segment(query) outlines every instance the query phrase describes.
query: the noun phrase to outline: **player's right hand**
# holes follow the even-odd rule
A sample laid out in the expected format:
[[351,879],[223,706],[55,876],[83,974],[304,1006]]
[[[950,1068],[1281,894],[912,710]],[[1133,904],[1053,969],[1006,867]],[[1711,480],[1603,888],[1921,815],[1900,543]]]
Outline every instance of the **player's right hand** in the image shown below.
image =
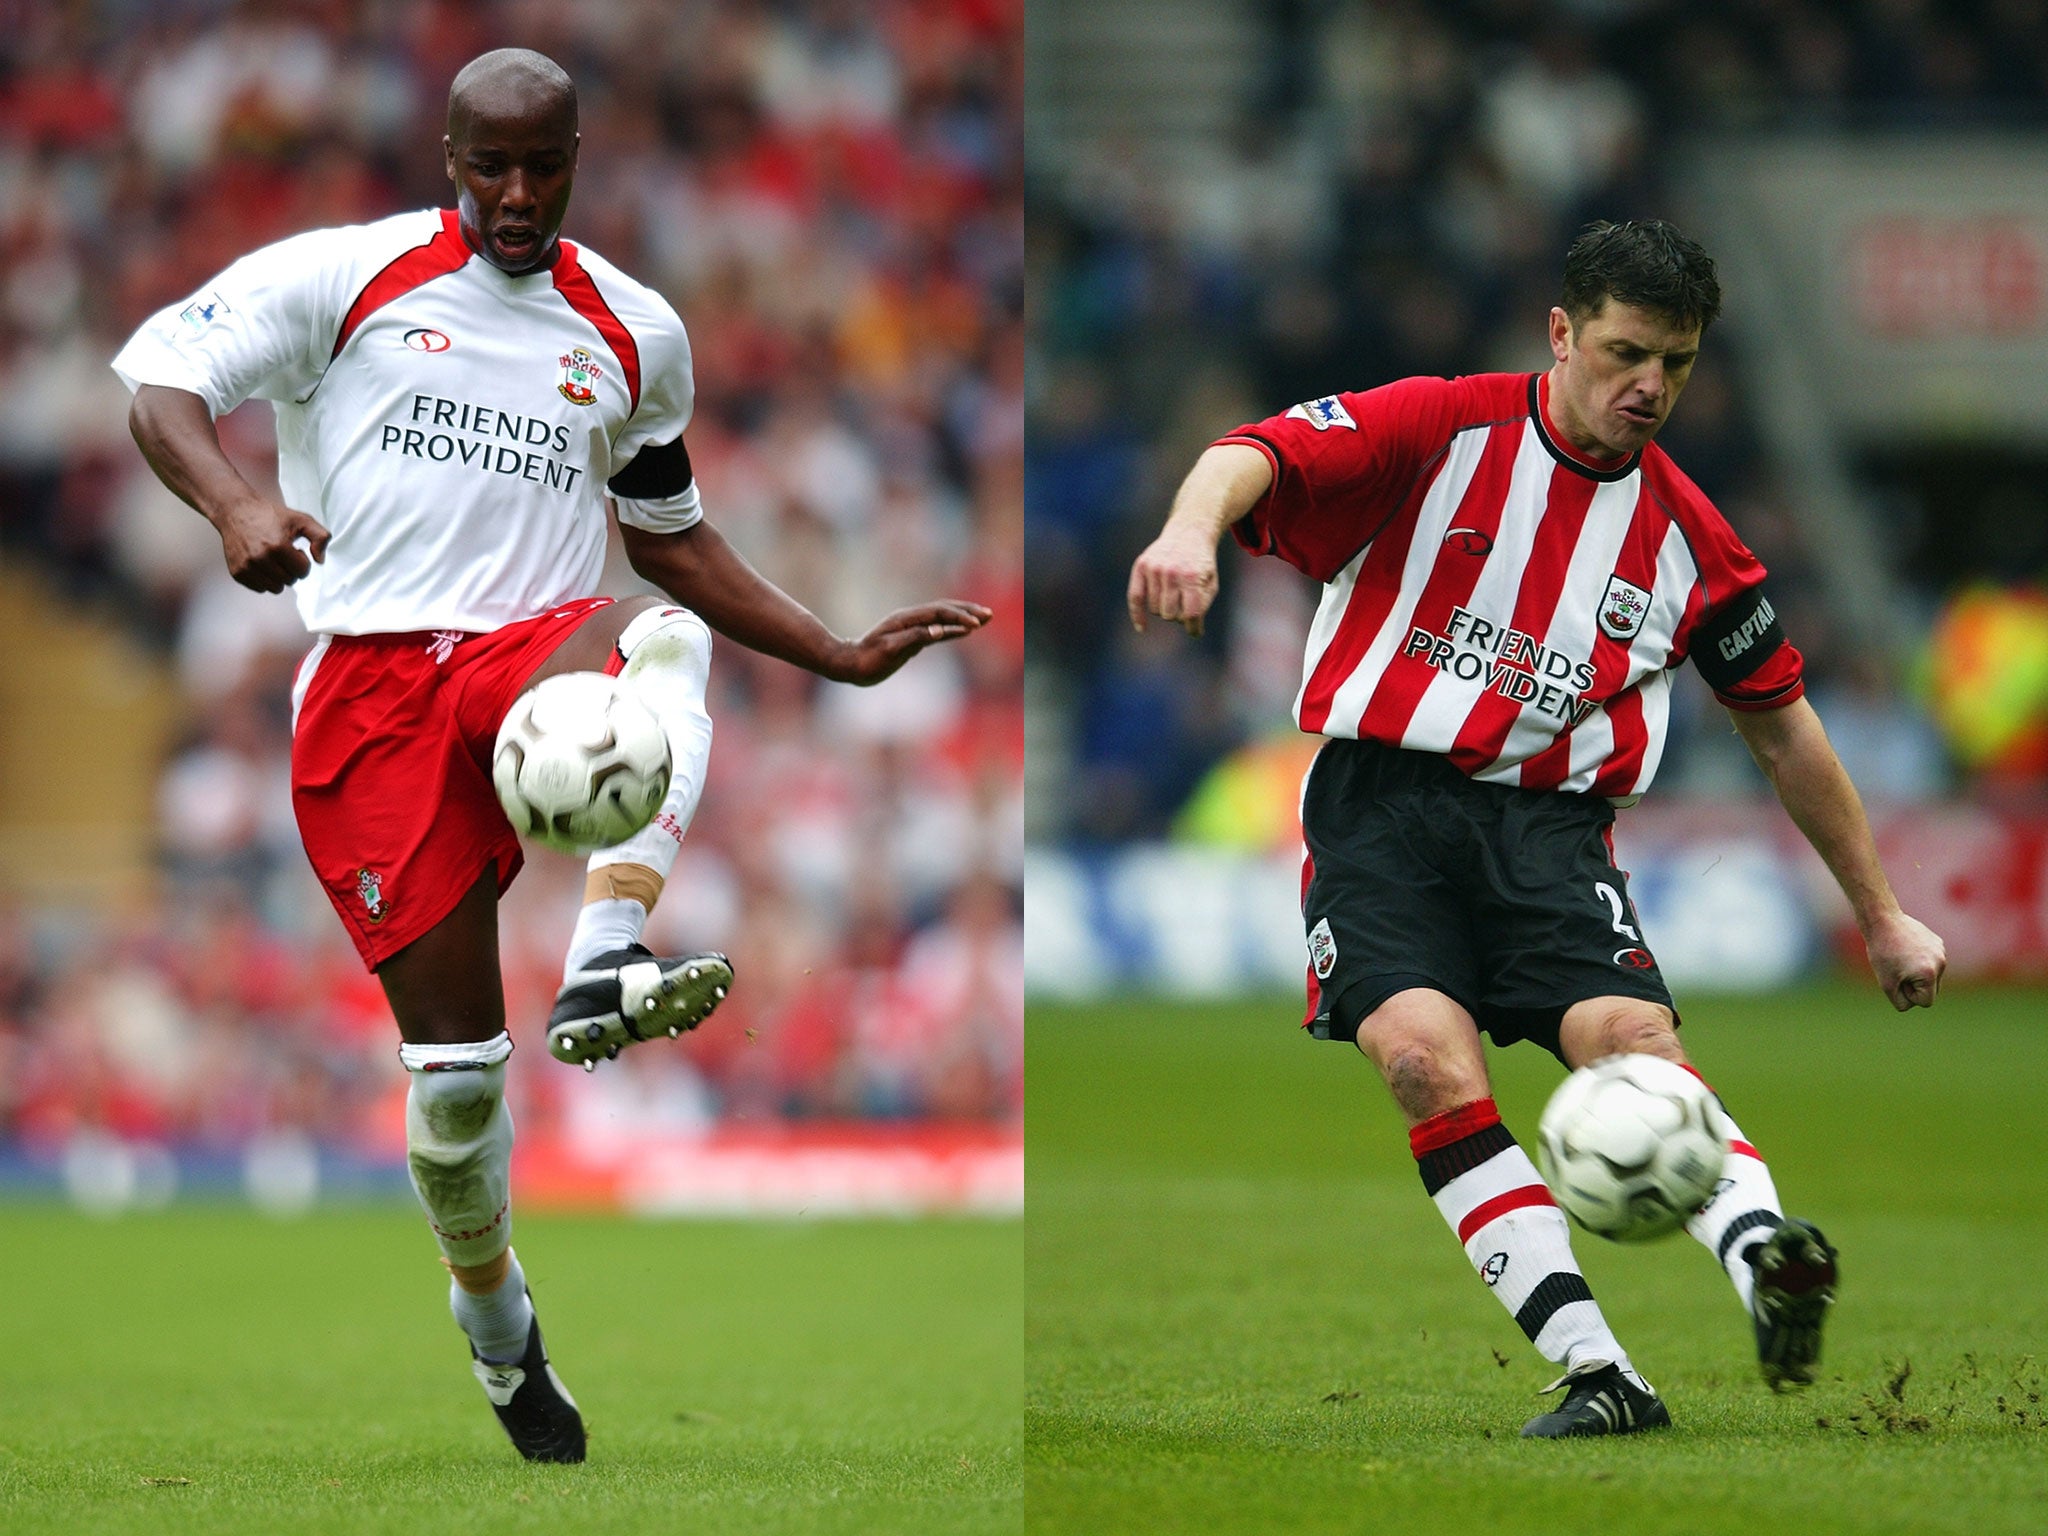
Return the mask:
[[1135,629],[1144,632],[1148,614],[1177,622],[1191,635],[1201,635],[1204,616],[1218,595],[1219,579],[1214,539],[1170,521],[1160,535],[1140,554],[1133,566],[1127,592],[1128,613]]
[[[258,592],[275,593],[305,577],[314,561],[323,562],[331,532],[311,516],[262,497],[253,497],[222,510],[212,520],[221,536],[228,569],[236,582]],[[304,551],[297,546],[302,539],[307,543]]]

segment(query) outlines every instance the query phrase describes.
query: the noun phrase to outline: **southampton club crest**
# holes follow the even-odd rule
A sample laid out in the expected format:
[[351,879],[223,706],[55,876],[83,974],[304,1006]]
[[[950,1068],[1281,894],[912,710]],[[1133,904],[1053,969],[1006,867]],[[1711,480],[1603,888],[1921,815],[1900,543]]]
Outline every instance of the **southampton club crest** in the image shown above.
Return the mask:
[[595,402],[596,396],[595,386],[605,372],[588,350],[578,347],[558,358],[563,375],[558,385],[558,392],[573,404],[587,406]]
[[365,906],[369,922],[373,924],[381,923],[388,914],[391,907],[382,894],[382,874],[367,868],[358,870],[357,883],[357,893]]
[[1603,633],[1617,641],[1629,641],[1639,632],[1647,615],[1651,593],[1615,574],[1611,577],[1600,604],[1598,624]]

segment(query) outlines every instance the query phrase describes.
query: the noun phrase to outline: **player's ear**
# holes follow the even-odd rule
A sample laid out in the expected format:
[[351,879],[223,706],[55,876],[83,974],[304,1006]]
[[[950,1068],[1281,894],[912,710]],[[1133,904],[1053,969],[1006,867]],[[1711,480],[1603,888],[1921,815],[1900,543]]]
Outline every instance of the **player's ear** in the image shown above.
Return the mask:
[[452,182],[457,181],[456,160],[455,150],[450,136],[444,135],[443,141],[444,155],[444,167],[447,178]]
[[1565,362],[1570,354],[1573,338],[1573,329],[1569,314],[1561,307],[1555,306],[1550,310],[1549,325],[1549,340],[1554,359],[1560,363]]

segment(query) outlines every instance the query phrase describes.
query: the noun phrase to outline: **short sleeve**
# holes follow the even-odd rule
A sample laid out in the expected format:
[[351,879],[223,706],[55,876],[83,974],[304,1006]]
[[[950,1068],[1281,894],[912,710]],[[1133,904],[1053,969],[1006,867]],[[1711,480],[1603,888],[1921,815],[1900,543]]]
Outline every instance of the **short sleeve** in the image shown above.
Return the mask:
[[1784,708],[1804,695],[1803,657],[1787,636],[1763,587],[1767,571],[1711,502],[1665,460],[1659,467],[1669,476],[1673,512],[1686,539],[1700,576],[1700,604],[1678,636],[1679,646],[1725,706],[1742,712]]
[[176,388],[200,395],[216,418],[249,399],[304,400],[317,385],[329,361],[349,295],[347,264],[336,259],[341,242],[328,230],[293,237],[244,256],[186,300],[166,307],[143,324],[114,358],[112,367],[132,391],[146,384]]
[[1323,582],[1331,580],[1390,518],[1428,460],[1450,437],[1457,408],[1458,386],[1451,380],[1417,377],[1358,393],[1340,394],[1298,404],[1271,418],[1238,428],[1217,441],[1259,447],[1273,464],[1273,483],[1264,497],[1232,528],[1237,541],[1253,553],[1275,555]]
[[1726,707],[1743,711],[1757,711],[1783,707],[1803,696],[1803,657],[1787,637],[1773,607],[1761,586],[1748,587],[1706,613],[1692,635],[1691,653],[1697,669]]
[[642,395],[638,407],[614,443],[612,485],[616,506],[620,523],[656,533],[680,532],[699,522],[703,515],[701,497],[681,441],[694,409],[694,380],[689,342],[681,320],[668,304],[649,294],[653,309],[652,322],[634,329],[642,354]]

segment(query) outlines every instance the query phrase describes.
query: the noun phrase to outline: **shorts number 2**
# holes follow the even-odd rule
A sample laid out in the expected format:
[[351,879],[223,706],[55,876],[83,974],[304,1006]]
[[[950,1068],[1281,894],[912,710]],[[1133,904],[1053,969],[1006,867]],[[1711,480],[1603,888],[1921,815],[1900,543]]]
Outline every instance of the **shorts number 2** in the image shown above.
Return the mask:
[[1640,937],[1636,929],[1625,921],[1626,913],[1622,898],[1612,886],[1604,882],[1596,882],[1594,888],[1596,892],[1612,910],[1612,930],[1639,944]]

